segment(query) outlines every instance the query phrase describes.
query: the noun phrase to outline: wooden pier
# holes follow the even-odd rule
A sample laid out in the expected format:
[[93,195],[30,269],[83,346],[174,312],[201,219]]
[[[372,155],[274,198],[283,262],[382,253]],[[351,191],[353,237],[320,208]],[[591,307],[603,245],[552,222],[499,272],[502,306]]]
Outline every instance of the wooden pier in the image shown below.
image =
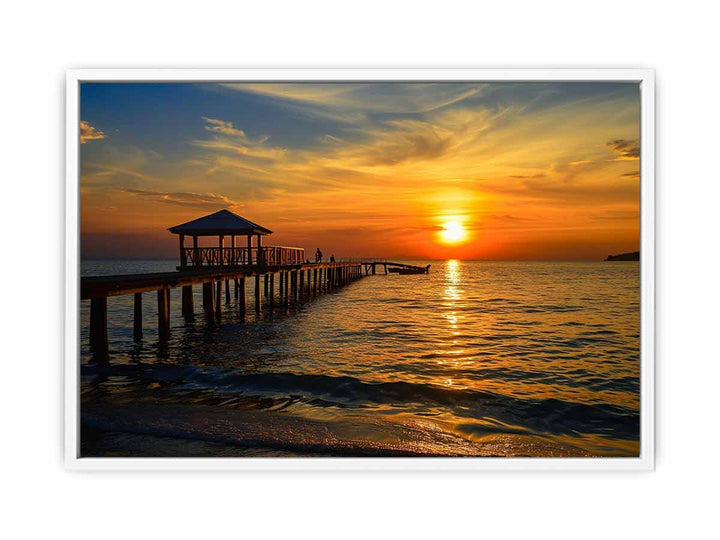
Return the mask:
[[[375,272],[378,266],[382,266],[387,274],[389,268],[416,269],[410,273],[426,273],[429,267],[420,267],[387,261],[368,261],[310,262],[304,258],[304,249],[278,246],[263,246],[261,237],[273,232],[223,209],[223,211],[168,229],[179,236],[180,264],[175,272],[83,277],[80,284],[80,300],[90,300],[90,345],[95,363],[105,363],[109,361],[107,305],[107,297],[133,294],[134,298],[134,316],[133,333],[135,341],[142,339],[143,331],[142,311],[143,293],[156,291],[158,335],[161,345],[170,338],[170,309],[171,289],[182,288],[182,317],[191,321],[195,315],[193,286],[202,285],[202,308],[207,318],[217,322],[222,321],[223,301],[228,305],[233,294],[242,317],[247,311],[246,280],[254,279],[254,296],[252,304],[255,312],[260,314],[264,305],[273,310],[277,299],[279,306],[286,307],[335,289]],[[218,236],[218,247],[198,247],[199,236]],[[236,236],[246,236],[247,246],[236,247]],[[184,244],[185,236],[193,237],[193,247],[187,249]],[[231,239],[231,248],[224,247],[225,236]],[[252,238],[256,237],[256,245],[252,245]],[[277,283],[278,295],[274,292]]]
[[[145,274],[87,277],[81,278],[81,300],[90,300],[90,344],[95,362],[107,362],[109,358],[107,323],[107,297],[134,294],[134,314],[133,335],[136,340],[142,339],[143,330],[142,311],[143,293],[156,291],[158,311],[158,337],[162,343],[170,338],[170,291],[179,287],[182,291],[182,316],[187,320],[193,320],[195,313],[193,286],[202,285],[202,309],[206,316],[217,322],[221,321],[224,307],[233,295],[242,316],[247,312],[247,302],[246,279],[254,279],[255,284],[252,305],[257,314],[265,307],[274,309],[276,301],[278,307],[296,305],[305,300],[336,289],[364,276],[361,262],[338,262],[334,263],[315,263],[287,266],[279,266],[222,268]],[[267,277],[267,291],[260,283]]]

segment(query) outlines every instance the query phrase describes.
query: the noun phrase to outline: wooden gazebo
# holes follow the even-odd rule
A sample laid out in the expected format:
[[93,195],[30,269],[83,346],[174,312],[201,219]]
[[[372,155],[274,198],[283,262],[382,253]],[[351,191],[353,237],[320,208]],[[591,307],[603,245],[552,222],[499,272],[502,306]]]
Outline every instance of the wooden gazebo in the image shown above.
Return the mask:
[[[274,232],[225,209],[209,215],[169,228],[170,232],[179,236],[180,269],[194,268],[206,266],[219,267],[228,267],[253,265],[262,266],[286,266],[304,263],[304,249],[273,246],[263,246],[261,238]],[[203,236],[218,236],[218,247],[199,247],[198,238]],[[236,236],[246,237],[246,247],[236,247]],[[185,248],[185,236],[193,237],[193,244],[191,248]],[[225,246],[225,237],[230,237],[230,247]],[[257,238],[253,247],[253,237]]]

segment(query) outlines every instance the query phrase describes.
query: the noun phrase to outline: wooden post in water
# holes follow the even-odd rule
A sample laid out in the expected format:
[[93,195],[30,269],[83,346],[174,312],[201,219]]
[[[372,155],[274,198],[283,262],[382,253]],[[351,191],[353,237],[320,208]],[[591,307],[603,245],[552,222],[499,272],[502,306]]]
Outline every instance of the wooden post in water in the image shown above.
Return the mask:
[[192,285],[187,285],[182,287],[182,314],[185,319],[192,319],[194,315],[193,294],[193,290]]
[[269,293],[269,274],[266,273],[264,276],[264,294],[265,298],[267,298]]
[[217,280],[215,287],[216,287],[215,292],[216,296],[215,297],[215,315],[218,320],[220,320],[222,316],[222,280]]
[[279,301],[282,306],[283,301],[284,289],[284,272],[281,270],[279,273]]
[[139,341],[143,338],[142,319],[142,293],[134,293],[134,310],[133,333],[133,337],[134,341]]
[[231,301],[230,296],[230,283],[228,279],[226,279],[225,282],[225,300],[228,305]]
[[298,281],[298,295],[299,299],[303,299],[304,280],[305,274],[304,270],[299,270]]
[[318,270],[316,267],[313,271],[313,295],[316,296],[318,291],[317,289],[318,281]]
[[203,286],[203,307],[205,312],[208,317],[214,317],[214,307],[213,286],[213,282],[206,282],[202,284]]
[[184,234],[179,234],[179,245],[180,263],[181,269],[185,269],[186,265],[186,259],[184,251]]
[[102,363],[107,362],[109,358],[107,324],[107,297],[91,298],[90,323],[90,343],[93,353],[93,360]]
[[290,272],[285,272],[284,293],[284,305],[289,305],[289,301],[290,279]]
[[168,286],[158,290],[157,292],[158,308],[158,334],[160,341],[167,341],[170,333],[170,324],[169,320],[170,314],[170,290]]
[[238,278],[234,278],[235,299],[237,302],[239,298],[239,285]]
[[275,279],[275,275],[276,274],[272,273],[269,276],[269,302],[271,310],[274,307],[275,299],[274,285]]
[[260,278],[260,274],[255,274],[255,310],[258,314],[261,309],[261,291]]
[[246,311],[246,296],[245,277],[242,277],[237,280],[238,285],[239,297],[239,304],[241,315],[244,318]]

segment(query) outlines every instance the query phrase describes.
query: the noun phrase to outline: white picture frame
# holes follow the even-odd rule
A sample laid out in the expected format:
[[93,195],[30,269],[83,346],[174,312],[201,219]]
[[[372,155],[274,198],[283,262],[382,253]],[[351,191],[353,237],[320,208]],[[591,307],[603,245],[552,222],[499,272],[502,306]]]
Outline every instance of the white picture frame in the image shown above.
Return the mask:
[[[247,470],[256,471],[279,470],[427,470],[496,471],[500,470],[647,471],[654,469],[655,441],[654,395],[655,379],[655,301],[655,195],[655,80],[654,71],[644,69],[164,69],[85,69],[68,71],[66,75],[65,323],[64,372],[65,406],[65,466],[73,470]],[[624,458],[454,458],[450,457],[378,458],[257,458],[79,458],[79,200],[79,85],[86,81],[232,82],[249,81],[336,81],[478,81],[489,82],[512,81],[601,81],[636,82],[640,85],[641,107],[641,145],[640,166],[641,212],[641,248],[640,456]]]

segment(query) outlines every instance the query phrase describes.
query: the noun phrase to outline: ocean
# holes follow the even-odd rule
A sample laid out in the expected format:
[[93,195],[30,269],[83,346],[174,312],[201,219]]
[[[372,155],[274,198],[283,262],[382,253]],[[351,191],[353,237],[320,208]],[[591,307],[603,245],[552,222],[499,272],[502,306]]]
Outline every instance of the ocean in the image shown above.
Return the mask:
[[[195,319],[187,323],[181,315],[180,289],[171,290],[171,336],[166,346],[158,345],[156,294],[143,294],[144,334],[142,341],[133,342],[133,295],[108,298],[109,368],[92,364],[88,342],[89,302],[81,301],[81,456],[498,456],[561,457],[638,455],[640,418],[640,266],[638,262],[494,262],[449,260],[409,262],[432,265],[429,275],[371,275],[288,308],[264,309],[259,316],[252,310],[253,280],[248,280],[248,312],[244,319],[234,298],[224,306],[221,325],[204,318],[201,286],[194,286]],[[81,275],[107,275],[175,270],[176,261],[82,261]]]

